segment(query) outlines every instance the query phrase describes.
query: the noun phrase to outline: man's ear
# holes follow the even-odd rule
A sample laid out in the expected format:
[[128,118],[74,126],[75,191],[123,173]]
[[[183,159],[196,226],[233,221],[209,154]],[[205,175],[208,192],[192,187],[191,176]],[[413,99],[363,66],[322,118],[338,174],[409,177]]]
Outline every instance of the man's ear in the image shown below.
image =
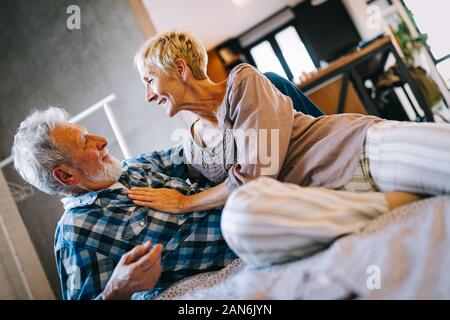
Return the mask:
[[187,82],[188,76],[191,72],[191,71],[187,64],[185,60],[180,58],[177,58],[175,61],[175,65],[177,73],[180,78],[183,82]]
[[52,174],[54,178],[62,184],[70,186],[77,185],[80,181],[79,177],[75,176],[74,173],[75,173],[73,169],[64,165],[59,165],[52,170]]

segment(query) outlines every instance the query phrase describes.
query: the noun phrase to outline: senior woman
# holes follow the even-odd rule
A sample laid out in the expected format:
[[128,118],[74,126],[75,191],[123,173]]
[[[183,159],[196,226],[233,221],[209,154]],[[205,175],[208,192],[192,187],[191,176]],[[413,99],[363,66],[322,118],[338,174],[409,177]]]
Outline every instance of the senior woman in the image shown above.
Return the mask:
[[267,78],[252,66],[245,64],[238,65],[231,71],[227,80],[220,83],[213,83],[206,74],[207,62],[206,50],[196,38],[186,32],[167,32],[150,39],[137,54],[136,63],[146,87],[147,100],[164,107],[168,116],[172,117],[181,111],[189,111],[198,118],[190,128],[190,134],[183,144],[184,157],[190,171],[190,177],[203,177],[212,182],[215,186],[195,195],[185,196],[173,190],[145,188],[130,190],[129,196],[135,203],[170,213],[179,214],[222,206],[232,191],[261,175],[301,186],[311,186],[352,191],[403,191],[422,194],[439,194],[450,193],[450,126],[443,124],[422,124],[382,120],[376,117],[353,114],[345,114],[322,116],[317,118],[294,111],[291,99],[277,90]]

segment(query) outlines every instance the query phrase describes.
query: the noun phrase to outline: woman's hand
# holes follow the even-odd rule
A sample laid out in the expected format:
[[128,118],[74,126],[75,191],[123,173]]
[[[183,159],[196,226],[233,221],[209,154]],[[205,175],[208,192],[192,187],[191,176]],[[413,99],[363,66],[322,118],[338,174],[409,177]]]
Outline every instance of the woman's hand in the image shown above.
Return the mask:
[[188,197],[173,189],[161,188],[156,189],[151,187],[141,188],[132,188],[127,191],[127,196],[132,200],[135,205],[144,206],[160,211],[173,214],[181,214],[186,213],[186,204],[188,200]]

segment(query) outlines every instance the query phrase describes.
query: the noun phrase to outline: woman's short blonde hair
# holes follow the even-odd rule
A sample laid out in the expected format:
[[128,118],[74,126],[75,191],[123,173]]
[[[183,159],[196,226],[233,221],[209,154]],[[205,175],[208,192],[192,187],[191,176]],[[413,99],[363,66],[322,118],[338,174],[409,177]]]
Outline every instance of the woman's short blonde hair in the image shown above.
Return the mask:
[[186,32],[165,32],[154,37],[147,41],[137,53],[135,59],[136,66],[143,77],[149,70],[157,68],[165,72],[170,75],[176,76],[175,63],[176,59],[184,59],[191,70],[195,79],[200,80],[207,78],[207,66],[208,58],[206,50],[199,40],[192,35]]

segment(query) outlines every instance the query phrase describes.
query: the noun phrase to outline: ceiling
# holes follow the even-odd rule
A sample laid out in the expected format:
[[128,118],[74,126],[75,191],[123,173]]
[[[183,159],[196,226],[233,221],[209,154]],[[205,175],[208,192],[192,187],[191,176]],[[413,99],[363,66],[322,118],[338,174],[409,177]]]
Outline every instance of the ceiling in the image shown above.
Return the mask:
[[[173,30],[190,32],[199,38],[205,46],[208,51],[228,39],[239,35],[265,19],[284,7],[290,5],[294,5],[304,0],[142,0],[158,33]],[[241,6],[234,3],[234,2],[241,3]]]

